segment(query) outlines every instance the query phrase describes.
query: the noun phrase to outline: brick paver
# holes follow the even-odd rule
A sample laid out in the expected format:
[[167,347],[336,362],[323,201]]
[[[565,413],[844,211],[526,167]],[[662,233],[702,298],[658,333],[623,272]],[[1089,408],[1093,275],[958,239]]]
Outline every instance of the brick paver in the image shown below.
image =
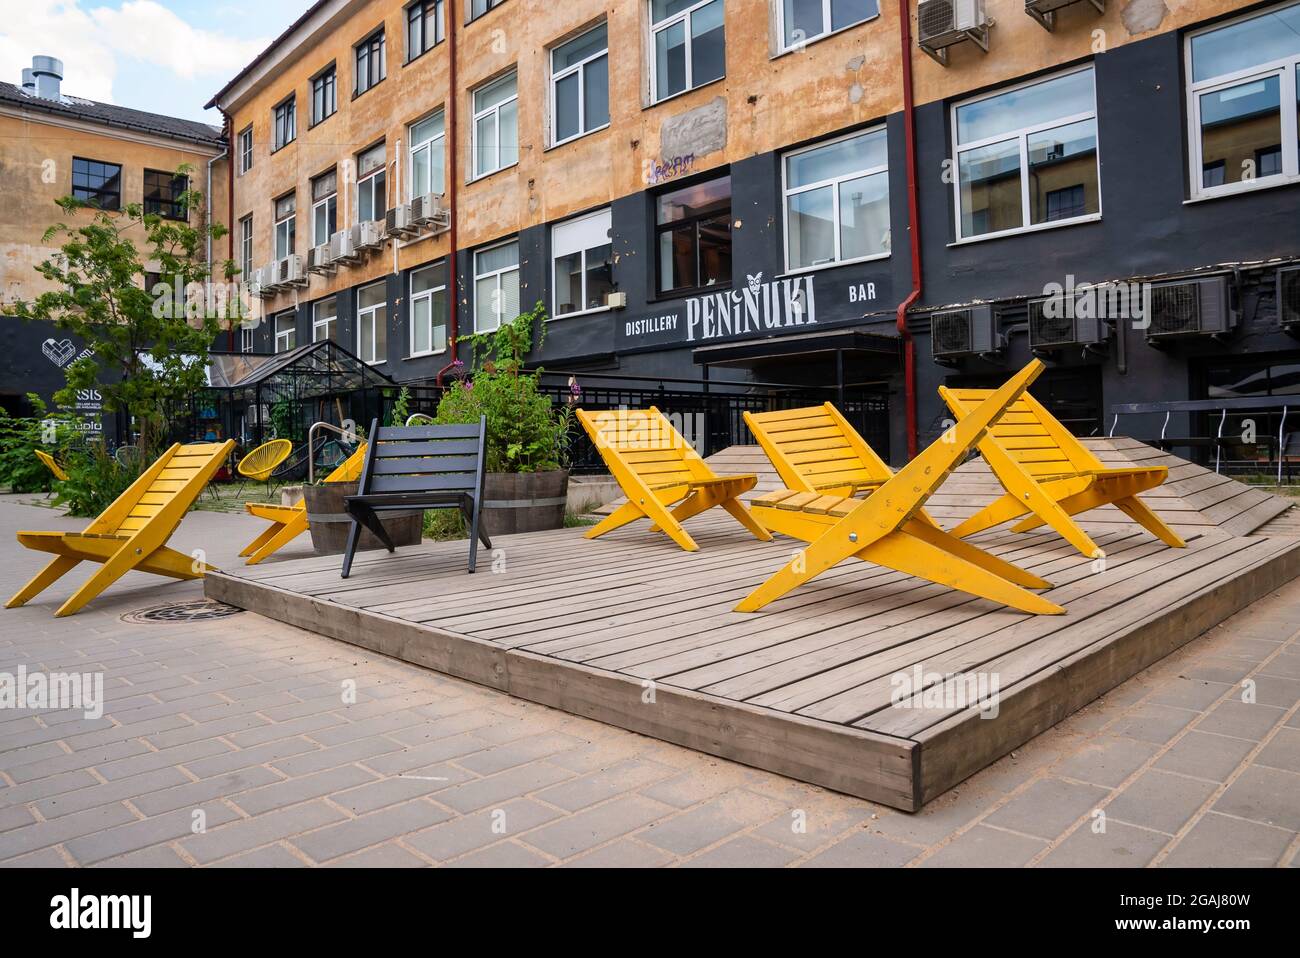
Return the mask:
[[[0,613],[0,669],[102,671],[107,702],[103,718],[88,721],[80,712],[0,711],[0,866],[121,865],[125,866],[538,867],[690,866],[694,867],[1296,865],[1300,837],[1300,582],[1288,585],[911,815],[604,726],[388,659],[250,614],[189,625],[127,625],[120,617],[131,610],[202,595],[197,583],[166,584],[134,573],[75,618],[56,620],[49,614],[79,581],[76,573],[27,608]],[[261,525],[247,516],[194,513],[183,524],[176,545],[202,541],[216,564],[227,563]],[[18,527],[78,528],[77,521],[0,496],[0,543],[11,543]],[[8,545],[0,548],[0,592],[10,593],[35,570],[39,558]],[[301,541],[286,556],[307,554]]]

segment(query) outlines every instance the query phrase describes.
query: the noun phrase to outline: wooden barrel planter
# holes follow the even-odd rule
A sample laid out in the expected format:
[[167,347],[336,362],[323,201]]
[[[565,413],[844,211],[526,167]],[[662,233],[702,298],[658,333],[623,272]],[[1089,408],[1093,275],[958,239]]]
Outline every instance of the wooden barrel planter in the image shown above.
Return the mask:
[[[310,533],[314,550],[317,555],[335,555],[344,553],[351,520],[344,507],[344,497],[357,494],[359,482],[332,482],[305,486],[303,491],[307,509]],[[381,513],[381,522],[396,546],[418,545],[422,541],[423,521],[423,510],[406,512]],[[382,542],[363,526],[358,545],[359,551],[385,548]]]
[[490,473],[485,474],[483,523],[489,535],[530,532],[561,528],[564,522],[569,474],[568,469],[533,473]]

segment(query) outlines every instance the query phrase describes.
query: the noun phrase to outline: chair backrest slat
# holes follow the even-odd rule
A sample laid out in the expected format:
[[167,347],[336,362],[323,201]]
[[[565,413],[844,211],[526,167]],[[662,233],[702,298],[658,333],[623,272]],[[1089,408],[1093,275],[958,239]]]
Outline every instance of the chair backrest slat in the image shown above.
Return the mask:
[[477,487],[475,473],[447,473],[441,474],[398,475],[376,475],[371,477],[367,494],[473,491]]
[[590,412],[578,409],[577,414],[607,464],[612,456],[650,488],[659,489],[709,477],[712,473],[695,450],[655,406],[642,410],[619,409]]
[[474,456],[435,456],[412,458],[384,457],[375,459],[375,475],[405,475],[469,473],[471,478],[478,465],[478,459]]
[[480,424],[448,424],[439,425],[380,427],[376,437],[379,442],[402,441],[416,441],[458,439],[478,439],[482,430]]
[[485,421],[481,418],[478,424],[432,425],[405,427],[379,427],[377,419],[372,425],[359,490],[361,495],[433,492],[464,492],[477,495],[481,489],[484,466]]
[[[143,528],[187,487],[193,489],[194,480],[203,475],[210,477],[229,453],[234,443],[229,440],[223,443],[206,443],[187,445],[174,445],[149,467],[135,483],[85,531],[106,534],[130,535]],[[173,525],[178,524],[185,512],[181,509]],[[202,487],[201,483],[194,492],[195,498]]]
[[856,488],[886,482],[893,473],[830,402],[817,406],[760,413],[744,412],[744,418],[776,469],[782,481],[790,488],[807,492],[836,490],[847,496]]
[[[1080,442],[1032,395],[1025,393],[989,429],[987,437],[1035,477],[1069,474],[1085,470],[1103,468],[1100,460]],[[967,415],[994,392],[990,389],[954,389],[940,386],[940,394],[955,414]]]

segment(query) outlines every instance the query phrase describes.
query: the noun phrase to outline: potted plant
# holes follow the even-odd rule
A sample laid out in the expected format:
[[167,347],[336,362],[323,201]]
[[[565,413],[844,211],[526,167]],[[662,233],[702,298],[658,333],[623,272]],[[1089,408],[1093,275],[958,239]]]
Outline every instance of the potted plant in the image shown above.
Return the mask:
[[539,388],[541,369],[524,371],[525,358],[534,347],[534,332],[539,329],[536,346],[540,346],[545,336],[545,307],[539,301],[534,308],[491,332],[461,337],[459,341],[472,344],[474,366],[470,376],[459,375],[444,392],[434,417],[438,423],[475,423],[484,415],[487,423],[485,488],[483,524],[490,535],[562,528],[568,489],[567,446],[574,413],[566,403],[557,407]]

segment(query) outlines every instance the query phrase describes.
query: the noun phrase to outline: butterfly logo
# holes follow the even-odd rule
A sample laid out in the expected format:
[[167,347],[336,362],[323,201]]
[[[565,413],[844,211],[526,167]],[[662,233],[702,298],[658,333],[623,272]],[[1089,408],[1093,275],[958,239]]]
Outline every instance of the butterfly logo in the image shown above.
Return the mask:
[[76,353],[76,348],[68,338],[58,342],[52,338],[48,338],[42,344],[42,352],[51,362],[60,367],[65,366],[73,357]]
[[762,277],[762,271],[757,274],[747,274],[747,281],[750,292],[756,295],[760,292]]

